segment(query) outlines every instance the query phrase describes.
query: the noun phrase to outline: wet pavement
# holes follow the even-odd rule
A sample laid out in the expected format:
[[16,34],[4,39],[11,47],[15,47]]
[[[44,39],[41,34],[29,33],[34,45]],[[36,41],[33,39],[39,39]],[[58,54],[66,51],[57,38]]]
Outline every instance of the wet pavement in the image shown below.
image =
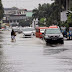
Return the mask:
[[64,43],[64,45],[58,44],[46,45],[46,43],[44,41],[34,37],[32,38],[24,38],[23,39],[22,34],[17,34],[16,38],[16,42],[11,42],[10,31],[3,31],[5,32],[0,32],[0,72],[72,72],[72,41],[70,40],[71,41],[67,40],[69,41],[65,40]]

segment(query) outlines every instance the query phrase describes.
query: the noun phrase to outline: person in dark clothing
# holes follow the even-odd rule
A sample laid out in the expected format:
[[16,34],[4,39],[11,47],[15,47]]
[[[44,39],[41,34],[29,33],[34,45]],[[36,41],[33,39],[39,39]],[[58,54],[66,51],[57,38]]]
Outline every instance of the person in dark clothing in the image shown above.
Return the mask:
[[16,41],[15,37],[16,35],[15,31],[12,29],[11,36],[11,40],[14,41],[15,40]]

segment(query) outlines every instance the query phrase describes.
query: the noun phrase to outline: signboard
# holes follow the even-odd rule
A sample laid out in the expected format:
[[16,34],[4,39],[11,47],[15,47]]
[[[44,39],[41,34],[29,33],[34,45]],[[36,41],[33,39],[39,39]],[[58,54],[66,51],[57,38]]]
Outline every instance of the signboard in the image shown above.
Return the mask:
[[61,11],[61,21],[66,21],[67,19],[67,13],[66,15],[67,11],[63,11],[62,13]]

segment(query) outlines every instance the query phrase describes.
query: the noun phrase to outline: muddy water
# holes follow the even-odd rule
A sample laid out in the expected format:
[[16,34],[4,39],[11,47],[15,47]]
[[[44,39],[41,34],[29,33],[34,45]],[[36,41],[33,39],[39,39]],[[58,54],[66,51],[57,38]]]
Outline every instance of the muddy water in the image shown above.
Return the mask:
[[17,34],[16,38],[16,42],[11,42],[10,32],[9,31],[5,31],[5,32],[0,33],[0,72],[72,72],[72,41],[65,41],[64,45],[59,44],[45,45],[47,44],[43,41],[34,37],[32,38],[23,38],[21,34]]

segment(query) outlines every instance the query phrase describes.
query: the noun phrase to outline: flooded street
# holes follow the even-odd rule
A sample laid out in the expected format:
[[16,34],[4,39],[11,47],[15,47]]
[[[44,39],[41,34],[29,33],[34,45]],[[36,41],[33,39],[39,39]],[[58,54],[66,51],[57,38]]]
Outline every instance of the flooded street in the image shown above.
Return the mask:
[[46,43],[44,41],[34,37],[32,38],[23,38],[21,34],[17,34],[16,38],[16,42],[11,42],[10,31],[3,31],[5,32],[0,32],[0,72],[72,72],[72,41],[70,40],[66,41],[68,40],[65,40],[64,45],[59,44],[53,45],[46,45]]

